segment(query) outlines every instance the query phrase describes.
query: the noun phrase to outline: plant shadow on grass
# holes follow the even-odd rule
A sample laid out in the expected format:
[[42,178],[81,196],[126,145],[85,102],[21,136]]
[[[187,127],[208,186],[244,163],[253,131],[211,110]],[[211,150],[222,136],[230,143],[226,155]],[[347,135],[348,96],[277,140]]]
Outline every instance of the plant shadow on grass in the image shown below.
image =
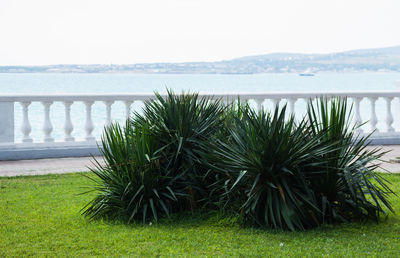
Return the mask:
[[258,227],[251,225],[247,225],[243,224],[240,216],[213,210],[201,209],[193,213],[187,212],[182,212],[173,214],[169,217],[163,217],[157,222],[154,221],[144,224],[140,221],[129,224],[122,220],[109,219],[105,218],[88,222],[89,223],[95,223],[99,221],[108,225],[115,225],[130,228],[142,229],[154,227],[160,230],[164,230],[168,231],[172,229],[182,229],[189,230],[206,227],[211,228],[232,229],[230,230],[246,232],[249,234],[262,235],[288,236],[300,236],[309,237],[316,236],[320,237],[341,234],[346,235],[346,237],[355,238],[359,237],[360,232],[367,231],[374,234],[379,235],[381,230],[390,230],[391,225],[399,224],[400,220],[395,216],[389,216],[381,219],[379,223],[370,220],[336,224],[325,224],[315,228],[302,231],[297,231],[293,232],[281,229],[276,229],[265,227]]
[[227,215],[221,212],[213,210],[202,209],[194,212],[195,213],[187,212],[181,212],[170,215],[170,217],[164,217],[160,218],[158,222],[154,221],[155,220],[145,223],[144,224],[141,220],[137,221],[131,221],[131,223],[127,223],[125,219],[112,219],[105,217],[98,219],[91,220],[87,220],[88,223],[95,223],[99,222],[104,223],[108,225],[119,225],[129,227],[133,227],[137,228],[144,227],[155,226],[159,228],[165,227],[184,228],[196,228],[203,225],[219,227],[242,227],[240,221],[240,217],[233,215]]
[[[278,229],[273,229],[266,227],[260,227],[245,225],[239,215],[231,213],[209,209],[199,209],[193,212],[181,212],[169,215],[170,217],[161,217],[158,222],[153,221],[143,224],[142,221],[133,221],[129,224],[122,219],[111,219],[103,218],[87,222],[90,223],[95,223],[99,221],[108,225],[116,225],[124,227],[141,228],[156,227],[160,229],[168,230],[172,228],[181,229],[192,229],[201,227],[228,228],[239,230],[247,230],[253,234],[291,235],[295,235],[310,236],[318,234],[326,235],[335,234],[339,232],[346,232],[350,235],[356,235],[362,230],[366,230],[372,233],[379,234],[380,229],[384,228],[388,230],[394,225],[400,224],[400,218],[392,214],[385,216],[381,216],[379,223],[369,220],[363,221],[333,224],[325,224],[315,228],[302,231],[294,232]],[[400,180],[400,174],[391,174],[381,173],[388,177],[396,182]],[[78,172],[78,174],[86,179],[91,178],[94,174],[85,172]],[[396,193],[392,198],[394,206],[398,207],[398,196]],[[88,184],[82,187],[77,195],[81,195],[83,191],[88,189]],[[398,192],[397,187],[394,187],[395,192]]]

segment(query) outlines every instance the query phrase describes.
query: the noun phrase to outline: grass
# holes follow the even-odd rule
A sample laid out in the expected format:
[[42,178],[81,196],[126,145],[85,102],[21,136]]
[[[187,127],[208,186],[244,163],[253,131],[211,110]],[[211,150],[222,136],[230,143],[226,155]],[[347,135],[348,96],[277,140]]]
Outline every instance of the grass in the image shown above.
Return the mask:
[[[398,256],[400,248],[400,214],[392,214],[379,224],[373,222],[344,224],[336,226],[325,226],[305,232],[288,232],[247,228],[241,226],[214,213],[205,213],[164,220],[157,224],[149,225],[125,225],[118,222],[96,221],[90,222],[80,215],[80,210],[94,195],[77,195],[84,191],[82,185],[87,185],[89,180],[80,174],[71,174],[24,177],[0,178],[0,257],[7,256],[137,256],[175,255],[196,256],[325,256]],[[392,184],[392,188],[398,194],[400,190],[400,174],[384,175]],[[391,201],[396,211],[400,212],[400,196],[392,196]]]

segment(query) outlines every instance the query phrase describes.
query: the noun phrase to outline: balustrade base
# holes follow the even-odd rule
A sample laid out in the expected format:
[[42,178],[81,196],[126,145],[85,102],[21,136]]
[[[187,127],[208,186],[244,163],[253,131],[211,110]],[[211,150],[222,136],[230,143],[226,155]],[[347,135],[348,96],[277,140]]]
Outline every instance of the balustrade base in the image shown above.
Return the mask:
[[395,132],[391,133],[387,132],[388,133],[375,133],[370,137],[371,143],[370,145],[400,145],[400,134],[399,132]]
[[9,160],[21,160],[30,159],[53,158],[74,157],[97,156],[101,155],[101,153],[97,146],[97,142],[95,141],[88,144],[84,142],[73,144],[63,143],[59,143],[47,144],[49,143],[18,144],[6,146],[0,146],[0,161]]
[[[0,160],[17,160],[30,159],[53,158],[72,157],[97,156],[102,155],[97,145],[101,142],[93,141],[83,141],[81,142],[63,142],[41,143],[25,143],[11,144],[13,143],[0,144]],[[370,138],[371,142],[370,145],[400,145],[400,133],[396,132],[397,133],[375,133]]]

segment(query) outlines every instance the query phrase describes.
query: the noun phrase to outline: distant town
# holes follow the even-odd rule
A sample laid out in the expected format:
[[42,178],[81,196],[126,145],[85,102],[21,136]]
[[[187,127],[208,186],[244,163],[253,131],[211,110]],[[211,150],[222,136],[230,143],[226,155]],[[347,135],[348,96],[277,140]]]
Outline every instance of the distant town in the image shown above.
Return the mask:
[[244,57],[214,62],[195,62],[173,63],[148,63],[126,64],[109,64],[67,65],[29,66],[0,66],[0,73],[130,73],[153,74],[246,74],[269,73],[301,73],[305,71],[312,73],[325,72],[400,72],[400,46],[394,47],[357,50],[325,54],[274,53],[270,54]]

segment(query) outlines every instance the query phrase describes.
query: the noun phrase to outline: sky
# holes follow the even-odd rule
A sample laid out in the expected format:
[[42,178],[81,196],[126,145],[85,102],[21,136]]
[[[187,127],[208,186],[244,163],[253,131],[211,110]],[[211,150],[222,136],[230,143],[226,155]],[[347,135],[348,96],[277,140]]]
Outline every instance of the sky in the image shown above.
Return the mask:
[[244,56],[281,52],[325,53],[356,49],[382,47],[400,45],[400,0],[231,0],[34,0],[0,0],[0,65],[98,64],[123,64],[159,62],[214,61]]

